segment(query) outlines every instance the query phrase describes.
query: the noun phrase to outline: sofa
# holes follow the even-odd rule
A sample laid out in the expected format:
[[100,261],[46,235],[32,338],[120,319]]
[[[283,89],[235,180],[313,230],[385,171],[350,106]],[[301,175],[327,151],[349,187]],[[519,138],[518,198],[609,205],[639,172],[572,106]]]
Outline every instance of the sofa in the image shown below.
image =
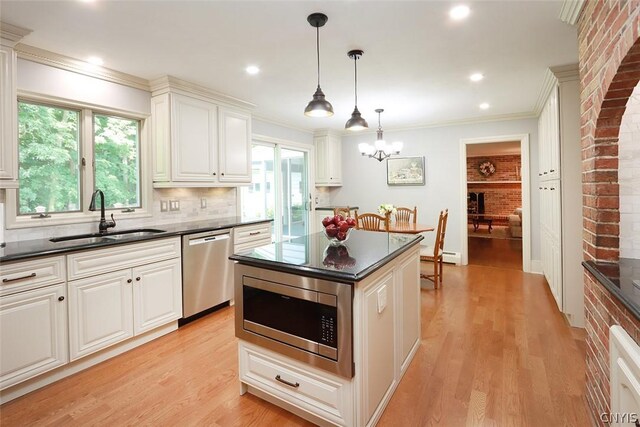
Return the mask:
[[521,238],[522,236],[522,208],[516,208],[512,214],[508,216],[509,228],[511,236]]

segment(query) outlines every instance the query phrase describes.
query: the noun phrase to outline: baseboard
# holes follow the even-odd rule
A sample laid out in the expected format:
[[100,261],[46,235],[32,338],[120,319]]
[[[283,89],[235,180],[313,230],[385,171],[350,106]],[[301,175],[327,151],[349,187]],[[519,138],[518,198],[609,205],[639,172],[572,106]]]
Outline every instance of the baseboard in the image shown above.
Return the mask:
[[543,275],[541,260],[531,260],[530,263],[530,273]]
[[445,263],[449,263],[457,265],[461,265],[461,254],[458,252],[443,251],[443,260]]

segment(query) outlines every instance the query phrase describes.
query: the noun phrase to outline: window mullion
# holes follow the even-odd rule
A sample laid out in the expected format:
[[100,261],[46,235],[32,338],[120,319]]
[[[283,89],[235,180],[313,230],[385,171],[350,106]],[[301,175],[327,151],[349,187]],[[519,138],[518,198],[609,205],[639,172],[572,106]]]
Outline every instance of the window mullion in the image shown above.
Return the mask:
[[82,191],[83,197],[82,206],[83,213],[90,213],[88,210],[89,203],[94,189],[95,169],[94,153],[93,116],[93,112],[89,109],[82,109],[82,159],[85,160],[81,162]]

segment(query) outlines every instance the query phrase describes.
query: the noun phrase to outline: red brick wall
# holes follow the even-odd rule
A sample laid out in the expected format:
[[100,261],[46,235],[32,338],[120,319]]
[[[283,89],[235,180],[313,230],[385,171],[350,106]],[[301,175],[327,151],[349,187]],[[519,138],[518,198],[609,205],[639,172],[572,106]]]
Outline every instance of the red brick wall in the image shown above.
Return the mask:
[[[585,259],[607,262],[617,262],[619,255],[618,135],[620,123],[628,99],[640,78],[640,43],[637,43],[640,11],[640,0],[617,1],[587,0],[578,23],[579,64],[581,81],[581,136],[583,168],[583,246]],[[587,399],[596,423],[604,426],[599,415],[610,409],[608,327],[614,324],[621,324],[635,340],[639,342],[638,322],[591,275],[585,273],[585,300],[587,343]]]
[[[467,179],[469,183],[467,187],[468,192],[481,192],[485,193],[485,214],[492,215],[501,215],[506,216],[512,214],[515,209],[522,206],[521,184],[515,183],[496,183],[496,181],[520,181],[521,161],[520,155],[505,155],[501,156],[493,156],[471,157],[467,157]],[[496,172],[488,177],[482,175],[479,171],[478,165],[485,160],[491,161],[496,168]],[[484,183],[493,181],[495,182],[490,184]],[[484,181],[481,183],[474,183],[472,182]]]
[[[469,182],[476,181],[520,181],[521,160],[519,155],[508,155],[504,156],[494,156],[472,157],[467,157],[467,179]],[[478,165],[486,160],[492,162],[496,168],[496,170],[494,174],[488,177],[486,177],[479,172]]]

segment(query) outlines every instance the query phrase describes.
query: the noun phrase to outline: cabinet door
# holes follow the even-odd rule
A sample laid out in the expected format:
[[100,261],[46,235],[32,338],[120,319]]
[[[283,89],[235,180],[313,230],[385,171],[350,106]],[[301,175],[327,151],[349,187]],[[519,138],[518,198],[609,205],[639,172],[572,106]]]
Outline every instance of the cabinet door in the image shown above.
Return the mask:
[[132,268],[134,310],[133,314],[134,334],[137,335],[182,317],[182,296],[181,265],[180,258],[169,260]]
[[133,336],[132,297],[131,270],[128,269],[69,282],[69,323],[71,360],[75,360]]
[[251,182],[251,175],[252,171],[251,164],[251,115],[219,107],[219,126],[220,130],[219,147],[220,165],[218,178],[220,182]]
[[16,56],[13,49],[5,46],[0,46],[0,75],[3,76],[0,82],[0,188],[13,188],[17,187],[17,149],[18,145],[17,138],[17,109],[16,86]]
[[329,173],[328,166],[329,162],[328,151],[328,136],[323,136],[321,137],[315,137],[314,140],[316,159],[315,166],[316,164],[315,173],[315,181],[316,185],[326,185],[329,181]]
[[172,130],[172,177],[174,181],[212,181],[216,179],[218,172],[216,168],[217,156],[217,108],[214,104],[182,95],[172,94],[171,98]]
[[68,359],[67,344],[67,302],[65,298],[65,284],[58,284],[7,296],[0,298],[0,389],[3,389],[67,363]]
[[342,146],[341,139],[337,137],[330,135],[328,139],[328,158],[329,182],[333,185],[342,185],[342,160],[341,162]]
[[395,382],[395,350],[396,342],[394,316],[395,300],[394,296],[393,275],[389,273],[366,289],[363,296],[363,316],[362,323],[364,327],[363,342],[363,380],[362,388],[364,392],[364,419],[362,425],[367,424],[381,401]]

